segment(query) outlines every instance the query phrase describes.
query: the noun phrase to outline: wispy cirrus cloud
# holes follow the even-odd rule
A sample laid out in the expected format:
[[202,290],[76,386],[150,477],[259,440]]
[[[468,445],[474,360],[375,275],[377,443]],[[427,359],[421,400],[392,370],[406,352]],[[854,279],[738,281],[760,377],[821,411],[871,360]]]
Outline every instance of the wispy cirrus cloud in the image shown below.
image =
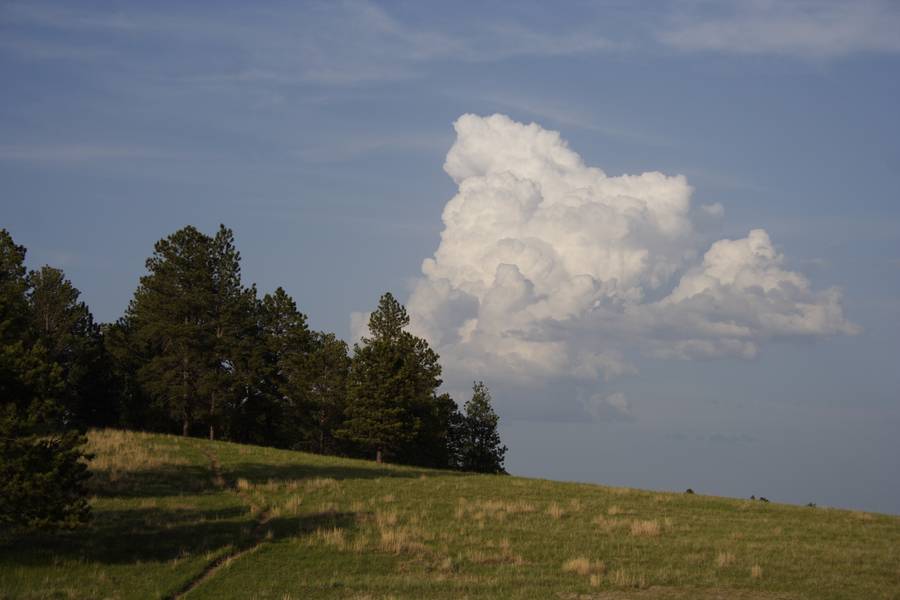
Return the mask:
[[881,0],[843,0],[821,1],[795,0],[783,1],[757,0],[726,3],[698,2],[676,4],[667,24],[658,33],[658,39],[665,45],[687,51],[709,51],[740,54],[773,54],[825,59],[866,52],[881,53],[900,53],[900,3]]
[[[513,19],[477,21],[460,29],[448,29],[429,22],[413,23],[394,14],[388,7],[364,0],[349,0],[331,3],[307,3],[291,9],[275,11],[257,7],[242,7],[199,16],[184,8],[177,14],[154,11],[142,6],[110,14],[58,5],[12,4],[3,9],[0,20],[8,24],[65,32],[136,36],[165,37],[169,44],[190,44],[195,57],[198,50],[227,54],[232,59],[226,68],[213,56],[206,72],[197,75],[242,83],[309,83],[331,85],[347,85],[417,77],[427,73],[426,65],[437,61],[478,63],[500,61],[520,57],[549,57],[591,53],[613,48],[616,44],[585,26],[573,26],[554,32],[533,28]],[[69,45],[77,51],[77,40]]]
[[124,159],[149,159],[174,158],[171,153],[145,147],[95,144],[85,143],[56,143],[54,144],[22,144],[0,145],[0,161],[52,162],[63,163],[72,163],[99,160]]

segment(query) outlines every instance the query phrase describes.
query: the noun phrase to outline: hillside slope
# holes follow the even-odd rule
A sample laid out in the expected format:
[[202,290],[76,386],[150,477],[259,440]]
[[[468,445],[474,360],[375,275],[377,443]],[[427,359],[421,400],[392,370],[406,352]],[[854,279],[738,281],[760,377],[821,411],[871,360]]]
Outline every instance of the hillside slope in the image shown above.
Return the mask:
[[280,600],[316,598],[575,598],[900,599],[900,517],[672,493],[663,493],[510,477],[474,475],[392,466],[219,442],[118,431],[91,432],[94,523],[80,531],[5,542],[0,548],[0,598],[275,598]]

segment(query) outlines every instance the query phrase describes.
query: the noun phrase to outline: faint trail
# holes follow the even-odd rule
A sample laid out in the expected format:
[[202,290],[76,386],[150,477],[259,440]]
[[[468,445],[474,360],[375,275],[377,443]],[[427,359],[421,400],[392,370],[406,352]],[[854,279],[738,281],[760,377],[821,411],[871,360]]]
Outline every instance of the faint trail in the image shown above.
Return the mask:
[[[203,583],[211,578],[221,569],[229,565],[234,561],[257,550],[265,540],[265,526],[269,519],[269,510],[260,513],[252,530],[249,541],[235,548],[209,563],[205,567],[197,576],[188,581],[177,591],[165,597],[165,600],[176,600],[181,599]],[[216,455],[205,449],[200,449],[209,458],[214,484],[219,488],[236,494],[250,506],[252,510],[255,506],[251,497],[235,485],[229,485],[221,474],[221,467]]]

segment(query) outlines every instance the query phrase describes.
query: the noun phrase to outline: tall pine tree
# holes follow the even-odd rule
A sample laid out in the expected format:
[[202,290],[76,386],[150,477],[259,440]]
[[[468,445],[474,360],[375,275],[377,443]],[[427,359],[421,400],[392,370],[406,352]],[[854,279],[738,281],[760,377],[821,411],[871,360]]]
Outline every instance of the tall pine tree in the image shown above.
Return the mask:
[[385,455],[392,457],[401,453],[419,434],[422,427],[421,407],[433,401],[435,392],[441,383],[438,357],[423,339],[414,336],[404,329],[410,322],[406,310],[389,292],[381,297],[377,309],[370,315],[369,324],[370,337],[363,337],[360,344],[355,345],[348,379],[348,403],[345,413],[345,420],[337,435],[381,461]]
[[223,416],[247,387],[238,368],[246,350],[241,344],[248,341],[255,326],[254,314],[255,290],[242,288],[240,277],[240,256],[234,246],[232,232],[222,225],[214,237],[206,236],[191,225],[156,243],[153,254],[146,262],[148,274],[142,277],[138,288],[120,325],[132,338],[124,347],[139,353],[136,377],[143,391],[168,413],[169,417],[180,424],[183,435],[188,435],[198,425],[204,425],[211,440],[221,427]]

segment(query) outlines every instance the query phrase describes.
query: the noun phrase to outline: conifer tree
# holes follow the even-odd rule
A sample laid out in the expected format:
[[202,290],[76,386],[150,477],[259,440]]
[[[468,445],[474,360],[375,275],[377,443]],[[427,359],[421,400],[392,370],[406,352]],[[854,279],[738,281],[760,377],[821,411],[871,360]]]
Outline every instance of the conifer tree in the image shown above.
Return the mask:
[[78,430],[71,428],[60,400],[64,388],[63,369],[51,360],[33,325],[33,315],[27,298],[28,288],[24,264],[25,248],[16,245],[6,230],[0,230],[0,531],[21,527],[73,525],[87,520],[89,512],[84,483],[88,476],[82,449],[84,438]]
[[153,254],[146,262],[148,274],[141,278],[140,284],[121,324],[134,338],[125,346],[139,352],[137,378],[143,390],[180,423],[182,435],[188,435],[196,424],[204,423],[211,439],[221,427],[223,416],[235,402],[234,394],[240,394],[245,387],[247,372],[237,372],[243,354],[241,344],[253,340],[255,289],[243,289],[240,280],[240,254],[235,250],[232,232],[222,225],[214,237],[206,236],[191,225],[156,243]]
[[335,433],[342,425],[346,408],[347,380],[350,364],[347,343],[337,338],[334,333],[314,332],[312,340],[312,349],[308,356],[304,369],[308,387],[308,397],[313,418],[310,434],[311,449],[322,454],[338,452],[339,448]]
[[360,344],[355,345],[348,379],[348,403],[343,426],[338,432],[338,436],[358,446],[381,462],[384,455],[394,456],[419,435],[423,423],[418,408],[433,401],[435,391],[441,384],[438,357],[423,339],[416,337],[403,329],[410,323],[405,308],[388,292],[381,297],[377,309],[370,315],[369,324],[370,337],[363,337]]
[[488,473],[505,473],[503,462],[508,447],[502,445],[498,431],[499,418],[492,408],[490,392],[485,384],[481,381],[473,383],[473,396],[466,404],[459,440],[459,461],[461,470]]
[[99,426],[110,425],[117,420],[117,411],[108,364],[99,326],[95,322],[86,304],[79,300],[80,292],[66,279],[62,270],[45,265],[40,270],[31,272],[28,277],[29,292],[28,296],[32,325],[38,340],[46,349],[48,359],[60,365],[62,379],[64,384],[62,402],[67,412],[67,417],[84,425]]
[[312,335],[308,328],[306,315],[300,312],[291,296],[280,287],[272,294],[266,294],[260,303],[261,342],[265,356],[264,384],[267,392],[258,399],[257,422],[265,424],[268,443],[284,447],[301,448],[312,419],[307,390],[305,366],[312,345]]

